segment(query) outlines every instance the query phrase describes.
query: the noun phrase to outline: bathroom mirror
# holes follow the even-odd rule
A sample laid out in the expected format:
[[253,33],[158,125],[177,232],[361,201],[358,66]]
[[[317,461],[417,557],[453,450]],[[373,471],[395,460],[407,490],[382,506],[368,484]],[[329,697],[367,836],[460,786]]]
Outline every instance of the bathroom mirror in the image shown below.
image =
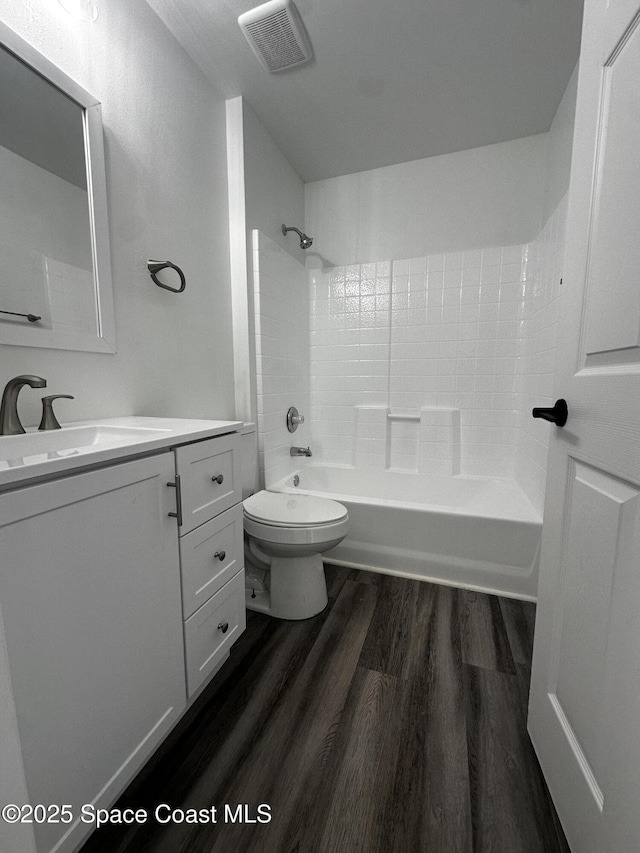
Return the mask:
[[100,103],[6,26],[0,23],[0,344],[114,353],[115,334],[107,212],[103,140]]

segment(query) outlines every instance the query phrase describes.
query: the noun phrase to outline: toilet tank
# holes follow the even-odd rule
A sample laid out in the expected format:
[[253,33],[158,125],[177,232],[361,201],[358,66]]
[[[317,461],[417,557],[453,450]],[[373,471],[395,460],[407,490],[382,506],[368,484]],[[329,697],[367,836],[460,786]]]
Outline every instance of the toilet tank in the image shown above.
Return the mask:
[[241,450],[242,496],[243,500],[256,492],[258,487],[257,479],[258,473],[257,457],[258,453],[257,444],[257,432],[255,423],[245,423],[243,427],[240,431],[241,435]]

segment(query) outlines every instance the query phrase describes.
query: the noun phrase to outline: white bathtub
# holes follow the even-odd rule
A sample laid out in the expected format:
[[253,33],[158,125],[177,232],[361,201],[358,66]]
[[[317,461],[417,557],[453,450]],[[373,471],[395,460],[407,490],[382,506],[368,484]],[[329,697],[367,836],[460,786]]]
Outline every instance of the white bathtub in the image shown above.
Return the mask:
[[352,530],[341,544],[327,553],[324,558],[330,562],[533,600],[537,593],[538,557],[542,520],[516,483],[507,479],[433,475],[384,471],[361,471],[347,467],[318,465],[310,463],[296,472],[301,481],[295,488],[292,474],[268,487],[272,491],[312,494],[337,500],[348,508]]

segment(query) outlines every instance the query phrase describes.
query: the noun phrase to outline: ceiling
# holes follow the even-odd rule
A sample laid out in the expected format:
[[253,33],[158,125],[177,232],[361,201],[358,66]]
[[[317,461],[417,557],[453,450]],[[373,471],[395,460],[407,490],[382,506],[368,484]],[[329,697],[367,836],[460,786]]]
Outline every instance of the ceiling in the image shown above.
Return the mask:
[[242,95],[256,112],[291,165],[306,182],[547,132],[578,57],[583,0],[295,0],[315,51],[312,63],[279,73],[269,73],[259,64],[237,23],[238,15],[261,4],[252,0],[146,0],[225,98]]

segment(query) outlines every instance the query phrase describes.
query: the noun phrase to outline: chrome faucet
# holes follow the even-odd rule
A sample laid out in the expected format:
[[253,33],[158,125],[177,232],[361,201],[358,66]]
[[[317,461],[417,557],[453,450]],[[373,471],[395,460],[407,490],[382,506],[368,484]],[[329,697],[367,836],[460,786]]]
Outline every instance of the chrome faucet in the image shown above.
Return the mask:
[[13,435],[26,433],[19,419],[17,408],[17,402],[19,391],[24,385],[28,385],[33,388],[39,388],[46,387],[47,383],[45,379],[32,375],[20,375],[8,381],[3,393],[0,409],[0,435]]
[[290,448],[290,455],[295,457],[299,456],[312,457],[312,452],[309,447],[303,448],[305,447],[294,447],[296,446]]

